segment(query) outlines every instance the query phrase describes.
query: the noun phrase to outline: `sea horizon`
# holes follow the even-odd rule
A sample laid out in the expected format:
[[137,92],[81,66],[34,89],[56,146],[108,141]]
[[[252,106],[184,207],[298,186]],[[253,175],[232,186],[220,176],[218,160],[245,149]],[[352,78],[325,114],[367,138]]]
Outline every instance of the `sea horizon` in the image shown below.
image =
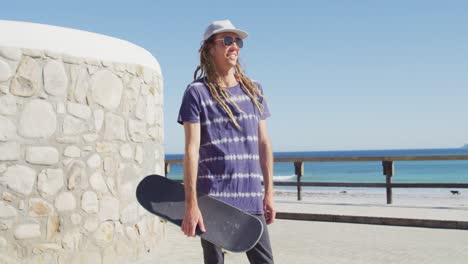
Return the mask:
[[[442,160],[438,161],[394,161],[394,175],[391,180],[396,183],[468,183],[468,160]],[[360,161],[358,162],[341,161],[337,162],[304,162],[304,174],[301,181],[308,182],[349,182],[382,183],[386,181],[383,175],[381,161]],[[468,155],[468,148],[442,148],[438,149],[400,149],[378,150],[366,150],[322,151],[273,152],[274,157],[292,157],[296,158],[307,157],[359,157],[404,156],[432,156],[455,155]],[[294,173],[294,166],[292,162],[275,162],[273,172],[275,181],[295,181],[297,176]],[[182,179],[183,175],[182,164],[171,164],[170,171],[168,177],[176,179]],[[183,154],[166,154],[165,159],[183,159]]]
[[[364,149],[342,150],[308,150],[310,151],[302,150],[280,151],[273,151],[273,154],[290,153],[301,153],[322,152],[320,153],[327,152],[358,152],[379,151],[418,151],[423,150],[421,151],[430,150],[460,150],[468,149],[468,144],[458,147],[444,147],[436,148],[432,147],[424,148],[388,148],[368,149]],[[165,156],[168,156],[183,155],[183,153],[166,153]]]

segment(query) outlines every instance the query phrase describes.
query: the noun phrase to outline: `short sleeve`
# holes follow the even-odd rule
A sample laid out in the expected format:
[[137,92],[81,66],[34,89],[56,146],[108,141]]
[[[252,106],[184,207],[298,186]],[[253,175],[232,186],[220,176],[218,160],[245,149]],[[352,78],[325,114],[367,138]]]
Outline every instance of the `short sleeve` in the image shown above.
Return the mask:
[[267,118],[271,116],[271,115],[266,98],[266,97],[264,93],[263,89],[260,83],[256,82],[255,82],[260,90],[263,96],[264,97],[259,97],[259,101],[263,107],[263,113],[260,113],[260,118],[261,120],[265,120]]
[[183,122],[189,122],[200,123],[200,114],[201,110],[200,103],[200,97],[196,90],[196,88],[192,86],[188,86],[184,94],[180,108],[178,117],[177,122],[183,125]]

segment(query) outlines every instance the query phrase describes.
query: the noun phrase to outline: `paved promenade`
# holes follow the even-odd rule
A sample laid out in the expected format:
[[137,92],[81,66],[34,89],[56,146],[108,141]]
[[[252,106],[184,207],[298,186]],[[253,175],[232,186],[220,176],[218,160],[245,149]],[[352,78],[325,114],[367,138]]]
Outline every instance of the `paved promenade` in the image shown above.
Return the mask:
[[[465,264],[468,258],[468,231],[403,227],[334,223],[316,222],[285,220],[277,220],[270,228],[272,242],[276,263],[283,264],[292,263],[296,264],[327,263],[334,264],[367,263],[371,264],[382,263],[418,263]],[[158,257],[152,262],[144,263],[172,263],[176,264],[203,263],[200,243],[198,238],[185,238],[175,226],[167,224],[167,238],[158,250]],[[225,263],[248,263],[244,254],[228,253]]]
[[[339,263],[442,263],[467,263],[468,257],[468,231],[458,230],[355,224],[288,220],[277,220],[274,224],[269,226],[276,263],[282,264]],[[380,206],[322,205],[277,202],[278,210],[309,212],[316,212],[320,209],[322,213],[334,212],[338,214],[342,212],[346,213],[366,215],[379,214],[383,216],[429,218],[460,220],[466,216],[466,211],[464,207],[450,209],[397,207]],[[165,240],[157,250],[158,257],[153,261],[140,264],[159,263],[203,263],[200,242],[198,238],[186,238],[177,227],[167,223]],[[228,253],[225,263],[248,263],[244,254]],[[450,211],[436,211],[441,209]]]

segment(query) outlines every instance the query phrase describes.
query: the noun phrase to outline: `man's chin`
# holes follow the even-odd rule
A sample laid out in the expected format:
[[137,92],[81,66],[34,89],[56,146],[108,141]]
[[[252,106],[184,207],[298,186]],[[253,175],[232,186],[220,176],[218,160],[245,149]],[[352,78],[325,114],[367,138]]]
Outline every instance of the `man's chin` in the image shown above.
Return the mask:
[[229,60],[229,64],[233,67],[236,66],[237,62],[237,60]]

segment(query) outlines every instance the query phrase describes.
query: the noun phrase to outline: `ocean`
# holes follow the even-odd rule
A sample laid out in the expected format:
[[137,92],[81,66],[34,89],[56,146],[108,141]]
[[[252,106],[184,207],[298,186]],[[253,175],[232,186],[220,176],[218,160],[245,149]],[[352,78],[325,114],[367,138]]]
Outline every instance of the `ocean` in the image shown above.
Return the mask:
[[[468,160],[461,160],[457,161],[394,161],[394,175],[391,182],[398,183],[468,183]],[[375,162],[304,162],[304,174],[301,181],[308,182],[351,182],[374,183],[385,183],[385,177],[382,173],[382,165],[380,160]],[[468,148],[454,148],[452,149],[423,149],[379,150],[334,151],[287,152],[275,152],[273,157],[353,157],[362,156],[366,157],[379,156],[424,156],[447,155],[468,155]],[[292,162],[274,162],[274,181],[295,181],[294,167]],[[168,177],[174,179],[183,179],[182,164],[171,164],[170,171]],[[184,155],[178,154],[167,154],[165,159],[182,159]]]

